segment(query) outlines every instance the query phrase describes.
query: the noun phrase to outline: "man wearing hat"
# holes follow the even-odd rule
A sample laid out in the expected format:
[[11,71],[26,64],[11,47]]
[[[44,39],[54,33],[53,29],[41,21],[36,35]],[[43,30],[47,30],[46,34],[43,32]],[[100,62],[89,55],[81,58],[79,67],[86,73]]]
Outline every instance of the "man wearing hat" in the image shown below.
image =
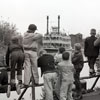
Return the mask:
[[99,52],[99,47],[95,47],[94,45],[94,41],[98,38],[95,37],[96,33],[96,29],[92,29],[91,28],[90,33],[91,36],[86,38],[85,41],[84,45],[85,43],[84,49],[84,53],[85,55],[88,59],[88,64],[90,68],[90,72],[89,70],[90,73],[90,76],[94,76],[95,74],[94,65],[96,61],[97,56],[98,58]]
[[38,33],[35,33],[36,29],[37,31],[37,26],[34,24],[30,24],[28,28],[28,30],[24,35],[23,44],[25,53],[25,57],[24,70],[24,83],[26,86],[29,85],[30,79],[33,74],[35,84],[38,84],[39,80],[38,70],[37,65],[37,57],[39,53],[39,51],[42,47],[42,35]]

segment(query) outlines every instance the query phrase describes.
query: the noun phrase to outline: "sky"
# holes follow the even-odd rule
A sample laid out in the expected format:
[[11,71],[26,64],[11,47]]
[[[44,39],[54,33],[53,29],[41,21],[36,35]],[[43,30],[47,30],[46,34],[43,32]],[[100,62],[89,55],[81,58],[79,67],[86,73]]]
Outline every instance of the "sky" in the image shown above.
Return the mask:
[[47,14],[49,17],[49,27],[57,25],[57,18],[59,14],[61,19],[60,22],[60,24],[61,30],[65,30],[67,33],[71,34],[82,33],[84,37],[89,36],[90,30],[92,28],[93,28],[97,29],[97,33],[100,32],[100,0],[0,0],[0,20],[2,20],[2,19],[14,24],[16,24],[16,27],[19,29],[17,30],[23,34],[26,31],[29,24],[36,24],[38,28],[38,32],[44,34],[46,33],[46,20]]

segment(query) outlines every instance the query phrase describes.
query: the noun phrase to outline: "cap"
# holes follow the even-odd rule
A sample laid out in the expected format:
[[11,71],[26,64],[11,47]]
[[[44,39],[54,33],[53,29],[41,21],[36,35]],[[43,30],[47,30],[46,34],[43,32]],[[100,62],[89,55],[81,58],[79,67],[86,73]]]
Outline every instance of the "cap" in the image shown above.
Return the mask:
[[28,28],[29,30],[33,30],[31,31],[37,30],[37,26],[34,24],[30,24]]

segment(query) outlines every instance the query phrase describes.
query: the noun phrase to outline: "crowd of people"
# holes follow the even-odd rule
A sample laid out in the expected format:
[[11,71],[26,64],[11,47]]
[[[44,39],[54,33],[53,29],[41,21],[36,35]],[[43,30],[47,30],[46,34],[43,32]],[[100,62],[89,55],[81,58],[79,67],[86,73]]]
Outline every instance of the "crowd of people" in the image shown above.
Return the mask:
[[[15,69],[17,69],[17,80],[18,78],[17,90],[18,94],[20,94],[20,92],[19,91],[22,84],[22,69],[24,66],[24,86],[27,87],[30,83],[32,78],[34,78],[34,84],[37,85],[39,84],[39,80],[38,67],[40,67],[41,71],[41,76],[43,76],[44,82],[45,96],[45,100],[54,100],[54,93],[55,93],[58,99],[61,100],[73,100],[72,92],[73,84],[75,84],[76,95],[75,95],[74,99],[81,99],[82,97],[82,89],[80,81],[80,72],[82,71],[84,64],[83,54],[81,50],[81,44],[79,43],[75,43],[73,51],[66,51],[65,48],[62,47],[58,48],[58,51],[55,56],[52,55],[48,53],[43,48],[43,37],[41,34],[37,33],[36,34],[37,26],[34,24],[30,24],[28,28],[28,30],[24,35],[23,40],[23,44],[19,43],[19,40],[17,36],[13,36],[11,40],[11,42],[8,46],[8,48],[6,54],[6,65],[10,67],[11,67],[11,85],[16,84],[15,77]],[[90,34],[91,36],[86,38],[84,44],[84,54],[87,58],[88,59],[88,63],[90,70],[89,69],[90,76],[92,76],[96,75],[96,73],[94,69],[94,65],[98,56],[99,56],[99,52],[100,38],[97,39],[95,36],[96,35],[96,31],[95,29],[91,29]]]

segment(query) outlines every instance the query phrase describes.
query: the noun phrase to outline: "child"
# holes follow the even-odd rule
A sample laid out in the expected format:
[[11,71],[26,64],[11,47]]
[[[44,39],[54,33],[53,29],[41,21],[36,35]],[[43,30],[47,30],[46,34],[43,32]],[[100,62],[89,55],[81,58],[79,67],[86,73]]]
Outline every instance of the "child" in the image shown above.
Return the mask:
[[[19,88],[22,83],[22,68],[24,61],[24,53],[23,46],[20,44],[19,43],[18,37],[17,36],[13,36],[15,37],[12,37],[10,45],[8,47],[6,55],[6,62],[7,66],[11,66],[11,83],[12,85],[15,84],[15,69],[17,66],[17,73],[18,85],[16,86],[18,86],[17,90]],[[20,93],[20,90],[19,91]]]
[[[99,46],[94,46],[94,42],[98,39],[95,37],[96,33],[96,29],[92,29],[91,28],[90,33],[91,36],[86,38],[85,41],[84,45],[85,43],[84,49],[84,53],[88,60],[88,64],[90,69],[89,74],[90,72],[90,76],[95,76],[96,73],[95,72],[94,65],[96,61],[97,56],[98,58],[99,52]],[[96,42],[96,44],[97,44],[97,43]]]
[[70,59],[69,59],[71,55],[70,54],[69,52],[64,52],[62,56],[62,60],[63,59],[59,64],[58,62],[58,67],[61,72],[62,76],[61,82],[60,93],[60,100],[73,100],[72,95],[72,88],[74,79],[73,76],[74,67],[73,66]]
[[[65,53],[65,48],[64,47],[60,47],[58,51],[58,53],[56,53],[55,57],[54,55],[55,62],[56,68],[58,64],[58,63],[62,61],[62,55],[64,51]],[[55,92],[56,92],[58,98],[60,98],[60,91],[61,79],[62,77],[60,72],[58,68],[57,71],[58,69],[58,76],[55,88]]]
[[54,57],[56,65],[57,64],[62,61],[62,54],[65,50],[65,48],[64,47],[60,47],[58,51],[58,54],[57,52],[55,56]]
[[72,58],[72,62],[74,66],[75,70],[74,76],[76,89],[76,95],[77,93],[76,98],[82,98],[82,94],[81,89],[80,78],[79,80],[80,76],[80,73],[83,67],[83,56],[81,51],[81,47],[80,43],[76,43],[75,46],[74,54],[73,54]]
[[41,55],[38,59],[38,67],[42,68],[41,69],[41,72],[43,76],[44,82],[44,87],[46,95],[45,99],[46,97],[46,100],[54,100],[53,97],[53,91],[55,82],[57,75],[56,69],[55,68],[54,57],[52,55],[48,54],[46,54],[48,53],[44,50],[40,52],[41,54]]

